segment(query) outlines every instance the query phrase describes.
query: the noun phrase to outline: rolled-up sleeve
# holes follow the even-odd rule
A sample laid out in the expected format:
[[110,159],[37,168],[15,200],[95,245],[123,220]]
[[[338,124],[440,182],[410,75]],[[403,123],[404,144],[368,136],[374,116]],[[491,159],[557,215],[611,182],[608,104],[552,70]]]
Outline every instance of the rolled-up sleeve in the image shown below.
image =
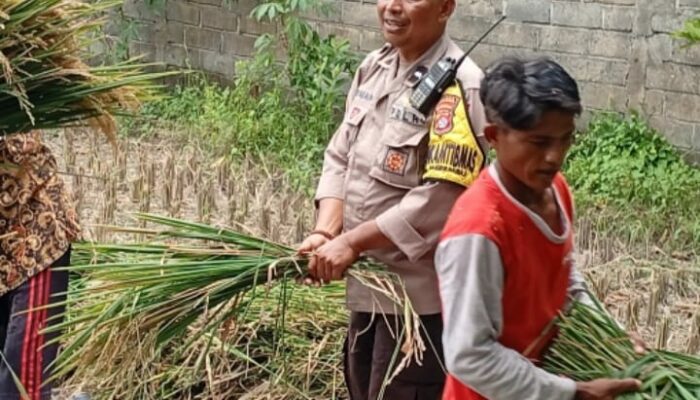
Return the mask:
[[325,151],[322,173],[317,188],[315,196],[315,201],[317,202],[324,198],[331,198],[344,199],[344,181],[348,163],[348,155],[350,150],[351,140],[349,136],[350,132],[345,122],[350,104],[356,93],[361,79],[363,70],[368,63],[369,55],[358,69],[353,80],[346,99],[345,112],[343,121],[332,137]]
[[406,256],[411,262],[415,262],[435,248],[438,242],[440,234],[449,213],[454,203],[465,188],[449,182],[429,182],[408,191],[400,202],[377,217],[376,222],[380,231],[394,243]]
[[324,158],[323,168],[315,196],[316,201],[326,198],[331,198],[344,199],[344,182],[348,159],[349,145],[348,131],[343,124],[335,133],[325,151]]

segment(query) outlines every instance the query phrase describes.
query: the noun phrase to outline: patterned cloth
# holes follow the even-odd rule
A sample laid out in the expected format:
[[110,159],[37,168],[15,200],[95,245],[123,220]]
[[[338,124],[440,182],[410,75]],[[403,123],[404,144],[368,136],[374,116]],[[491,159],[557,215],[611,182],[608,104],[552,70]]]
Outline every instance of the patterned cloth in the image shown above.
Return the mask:
[[41,142],[41,138],[39,132],[12,134],[0,139],[0,296],[17,287],[49,266],[66,252],[70,244],[80,233],[77,215],[67,195],[63,182],[57,175],[57,164],[49,148]]

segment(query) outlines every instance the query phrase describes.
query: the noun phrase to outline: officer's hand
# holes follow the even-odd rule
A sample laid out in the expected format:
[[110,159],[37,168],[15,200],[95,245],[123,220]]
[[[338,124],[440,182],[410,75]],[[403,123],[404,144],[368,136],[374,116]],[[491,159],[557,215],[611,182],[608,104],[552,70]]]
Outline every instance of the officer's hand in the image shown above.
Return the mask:
[[317,260],[312,270],[310,265],[310,274],[324,283],[328,283],[333,280],[339,280],[343,278],[343,274],[347,269],[360,255],[354,250],[345,237],[342,235],[318,248],[315,257]]
[[577,382],[576,400],[615,400],[617,396],[629,392],[638,391],[641,387],[641,382],[635,379],[624,379],[620,380],[614,379],[600,379],[587,382]]
[[[297,249],[297,255],[309,255],[309,271],[316,271],[317,257],[313,253],[320,247],[331,240],[320,234],[311,234],[305,239]],[[301,283],[311,285],[318,285],[318,280],[311,275],[311,277],[306,277],[298,283]]]

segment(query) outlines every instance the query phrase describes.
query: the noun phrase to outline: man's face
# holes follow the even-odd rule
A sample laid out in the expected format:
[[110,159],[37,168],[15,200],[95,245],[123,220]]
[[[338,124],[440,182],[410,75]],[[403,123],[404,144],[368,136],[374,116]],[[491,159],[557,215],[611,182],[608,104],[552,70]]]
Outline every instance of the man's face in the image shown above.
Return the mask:
[[381,29],[386,41],[398,48],[427,47],[442,34],[445,25],[455,6],[455,0],[378,0],[377,7]]
[[496,151],[499,165],[524,185],[537,193],[541,193],[550,187],[555,176],[560,170],[567,154],[573,142],[575,126],[573,113],[559,111],[549,111],[544,114],[538,124],[530,130],[522,131],[509,128],[490,126],[486,132],[487,138]]

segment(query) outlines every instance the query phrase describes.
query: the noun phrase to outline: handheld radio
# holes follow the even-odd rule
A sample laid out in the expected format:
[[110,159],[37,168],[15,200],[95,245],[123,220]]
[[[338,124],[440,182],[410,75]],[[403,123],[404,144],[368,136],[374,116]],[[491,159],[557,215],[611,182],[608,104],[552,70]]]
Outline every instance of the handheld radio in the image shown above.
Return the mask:
[[418,84],[410,96],[410,105],[422,114],[426,116],[441,98],[444,91],[453,83],[456,78],[458,68],[474,48],[494,29],[507,17],[504,15],[489,28],[467,51],[464,55],[457,60],[447,56],[431,67],[427,74],[423,76]]

